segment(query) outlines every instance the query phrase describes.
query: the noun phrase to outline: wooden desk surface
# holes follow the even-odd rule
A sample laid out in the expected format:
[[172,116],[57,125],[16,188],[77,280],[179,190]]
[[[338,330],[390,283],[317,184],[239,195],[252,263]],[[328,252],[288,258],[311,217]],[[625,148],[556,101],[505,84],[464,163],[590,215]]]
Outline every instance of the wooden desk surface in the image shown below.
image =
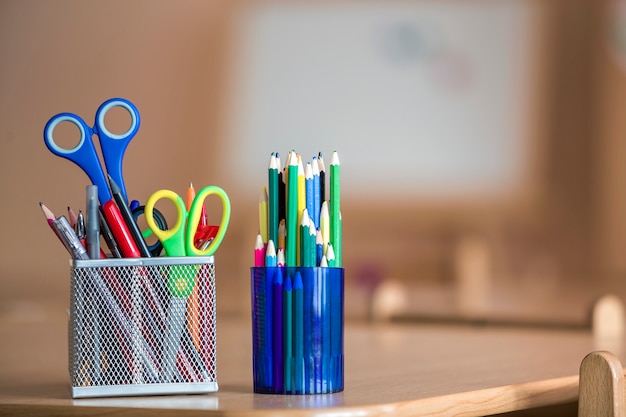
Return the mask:
[[395,324],[373,325],[348,323],[345,332],[345,391],[337,394],[313,396],[285,396],[256,394],[252,393],[250,323],[244,320],[218,319],[218,376],[219,392],[207,395],[88,399],[71,400],[67,367],[67,318],[61,312],[37,319],[0,318],[0,414],[23,415],[46,415],[50,413],[68,415],[166,415],[176,408],[179,415],[317,415],[321,408],[347,415],[378,415],[392,412],[396,415],[465,416],[484,415],[575,401],[578,393],[578,374],[580,362],[587,353],[595,349],[589,332],[485,327]]

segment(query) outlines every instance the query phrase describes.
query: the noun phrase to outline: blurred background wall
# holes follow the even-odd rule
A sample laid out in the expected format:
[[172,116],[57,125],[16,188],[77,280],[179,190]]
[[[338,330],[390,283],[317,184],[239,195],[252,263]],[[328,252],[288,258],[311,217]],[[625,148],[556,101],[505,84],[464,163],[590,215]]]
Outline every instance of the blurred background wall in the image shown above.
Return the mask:
[[[234,208],[229,232],[217,255],[218,309],[222,314],[245,313],[249,298],[248,274],[257,227],[257,201],[270,151],[286,151],[340,153],[344,178],[344,261],[350,288],[346,301],[347,315],[370,315],[374,290],[389,281],[401,286],[407,315],[452,317],[466,313],[518,319],[584,321],[591,302],[605,291],[626,295],[626,132],[625,1],[506,0],[295,3],[240,1],[88,1],[0,0],[0,179],[2,226],[0,277],[0,311],[24,315],[47,308],[65,308],[69,298],[68,256],[47,227],[37,202],[42,201],[58,215],[84,207],[87,178],[76,166],[49,153],[42,140],[43,126],[52,115],[69,110],[91,122],[100,103],[113,96],[125,97],[136,104],[142,116],[140,131],[126,152],[124,171],[129,197],[143,201],[156,189],[169,188],[183,194],[190,180],[197,187],[218,184],[228,191]],[[370,165],[377,175],[363,178]],[[376,59],[365,54],[369,50],[381,52]],[[395,189],[401,167],[403,186]]]

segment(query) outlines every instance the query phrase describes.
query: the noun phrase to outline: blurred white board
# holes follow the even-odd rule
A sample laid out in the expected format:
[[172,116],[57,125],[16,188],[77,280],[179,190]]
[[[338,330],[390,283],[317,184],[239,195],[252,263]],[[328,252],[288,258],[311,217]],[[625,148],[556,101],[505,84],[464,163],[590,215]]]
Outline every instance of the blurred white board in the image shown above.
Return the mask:
[[264,174],[271,152],[278,151],[283,157],[293,148],[307,160],[321,150],[328,165],[331,151],[338,150],[342,165],[342,193],[358,196],[370,195],[374,189],[380,197],[392,197],[401,193],[415,198],[430,198],[485,195],[495,197],[518,185],[529,166],[528,122],[530,114],[529,92],[532,87],[534,13],[528,2],[507,0],[475,0],[471,1],[357,2],[335,4],[330,2],[264,3],[249,6],[238,21],[231,131],[236,139],[230,142],[229,165],[241,167],[235,175],[242,189],[255,194],[265,182]]

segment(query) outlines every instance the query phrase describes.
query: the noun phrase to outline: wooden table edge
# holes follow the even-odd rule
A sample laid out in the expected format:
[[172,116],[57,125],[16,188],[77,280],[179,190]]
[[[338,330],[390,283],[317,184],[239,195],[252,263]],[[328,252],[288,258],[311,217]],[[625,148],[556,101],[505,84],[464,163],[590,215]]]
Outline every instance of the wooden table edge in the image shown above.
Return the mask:
[[16,415],[43,416],[53,412],[71,416],[75,415],[96,416],[110,415],[112,411],[116,416],[133,415],[145,415],[152,416],[171,415],[174,411],[178,417],[202,415],[206,416],[215,415],[236,417],[267,416],[294,416],[298,417],[329,416],[349,416],[368,417],[393,415],[398,417],[411,416],[462,416],[466,417],[481,416],[576,402],[578,398],[579,375],[570,376],[446,395],[428,398],[370,405],[322,408],[254,409],[207,410],[139,408],[103,407],[78,406],[72,405],[19,404],[11,403],[0,404],[0,415]]

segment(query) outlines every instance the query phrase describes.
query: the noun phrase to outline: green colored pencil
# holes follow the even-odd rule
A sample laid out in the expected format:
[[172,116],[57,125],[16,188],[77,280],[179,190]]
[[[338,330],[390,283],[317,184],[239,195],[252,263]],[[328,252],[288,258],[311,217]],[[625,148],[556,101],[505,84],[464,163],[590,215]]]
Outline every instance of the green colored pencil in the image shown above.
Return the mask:
[[300,252],[301,266],[308,267],[315,265],[310,264],[310,258],[309,254],[311,251],[309,236],[310,234],[310,226],[308,210],[304,207],[301,218],[299,231],[300,235]]
[[298,215],[298,160],[295,151],[290,154],[288,165],[287,191],[286,236],[286,266],[291,267],[297,266],[296,261],[297,257]]
[[342,250],[341,233],[341,213],[340,186],[341,165],[336,150],[332,155],[330,166],[330,244],[331,242],[334,250],[336,268],[337,267],[341,267],[342,261],[341,254]]
[[279,209],[279,190],[278,167],[278,162],[275,153],[272,153],[270,159],[268,171],[268,185],[269,189],[268,204],[268,240],[272,240],[274,243],[278,242]]

